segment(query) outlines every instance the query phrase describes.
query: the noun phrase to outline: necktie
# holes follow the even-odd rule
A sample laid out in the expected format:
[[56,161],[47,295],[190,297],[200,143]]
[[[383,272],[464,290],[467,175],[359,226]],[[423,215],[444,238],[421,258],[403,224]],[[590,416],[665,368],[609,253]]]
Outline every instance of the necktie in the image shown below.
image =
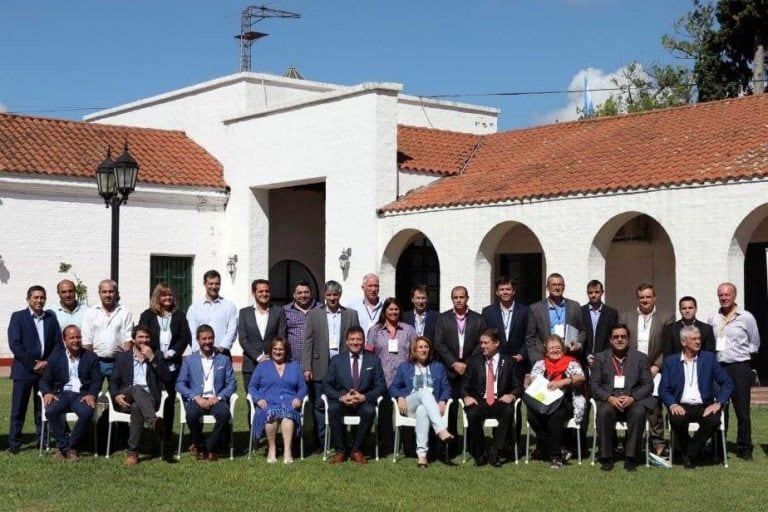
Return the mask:
[[493,360],[489,358],[488,365],[486,375],[486,401],[489,406],[491,406],[496,402],[494,391],[494,383],[493,364]]
[[353,355],[352,374],[352,388],[356,390],[358,389],[360,383],[359,364],[359,355]]

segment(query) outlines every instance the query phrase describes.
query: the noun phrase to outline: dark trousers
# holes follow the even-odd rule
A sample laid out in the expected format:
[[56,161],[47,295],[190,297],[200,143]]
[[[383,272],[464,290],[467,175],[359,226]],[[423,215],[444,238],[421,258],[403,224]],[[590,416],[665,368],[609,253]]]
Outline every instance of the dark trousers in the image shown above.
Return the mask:
[[393,449],[394,441],[393,412],[393,405],[389,393],[385,391],[379,406],[378,426],[377,427],[381,448],[384,454],[390,453]]
[[150,423],[156,416],[157,405],[151,393],[139,386],[132,385],[119,392],[124,395],[126,400],[130,405],[128,411],[130,414],[130,421],[128,447],[129,451],[137,451],[139,446],[142,430],[145,422]]
[[[706,417],[702,416],[707,405],[701,405],[679,404],[685,409],[685,414],[680,416],[669,413],[668,418],[676,439],[682,452],[686,454],[689,458],[694,459],[698,456],[707,439],[710,438],[719,426],[720,422],[720,413],[711,414]],[[699,427],[692,438],[688,434],[688,425],[693,422],[698,423]]]
[[[208,410],[200,408],[195,401],[192,400],[185,403],[186,417],[193,443],[196,447],[199,453],[214,453],[218,451],[220,444],[222,434],[229,424],[231,418],[229,404],[224,401],[220,401]],[[215,419],[214,429],[206,441],[203,431],[203,427],[202,420],[204,415],[212,415]]]
[[10,423],[8,442],[10,448],[19,448],[22,443],[22,432],[30,396],[34,391],[33,401],[36,435],[36,439],[40,439],[41,431],[41,413],[42,407],[37,395],[39,388],[39,378],[36,377],[29,380],[13,380]]
[[461,393],[461,378],[455,378],[453,379],[449,379],[449,383],[451,390],[451,396],[453,401],[449,410],[447,429],[452,435],[457,436],[458,434],[458,413],[459,405],[458,400],[462,398]]
[[[62,452],[66,452],[71,448],[76,447],[86,430],[93,417],[94,409],[81,401],[84,395],[82,394],[69,391],[65,391],[55,396],[59,399],[53,401],[46,409],[46,414],[48,421],[50,430],[56,440],[58,449]],[[65,417],[68,412],[73,412],[77,415],[78,419],[68,437],[66,431],[66,424]]]
[[307,382],[309,399],[313,406],[313,417],[314,421],[313,438],[313,443],[316,449],[324,446],[325,436],[325,406],[321,398],[323,385],[321,381]]
[[[361,450],[366,437],[370,431],[374,423],[376,414],[375,404],[367,402],[365,402],[357,407],[350,407],[346,406],[337,400],[329,399],[329,425],[333,442],[336,450],[343,453],[347,456],[352,452]],[[347,443],[346,429],[343,422],[345,416],[360,416],[360,422],[354,435],[351,445]]]
[[606,402],[598,402],[596,422],[601,458],[613,459],[615,448],[615,426],[617,421],[626,422],[628,429],[626,433],[625,453],[626,457],[636,458],[640,451],[640,445],[645,425],[647,410],[644,405],[634,403],[628,410],[620,411]]
[[[572,402],[566,399],[560,405],[557,409],[550,414],[546,415],[540,414],[528,408],[528,422],[537,435],[537,445],[542,456],[548,456],[552,459],[557,458],[561,458],[567,421],[573,416],[573,411]],[[543,451],[544,446],[548,449],[548,453]]]
[[[738,424],[737,427],[737,451],[740,453],[752,453],[753,449],[751,437],[751,420],[750,413],[751,391],[751,385],[752,377],[750,363],[747,361],[738,363],[720,364],[733,381],[734,388],[731,399]],[[728,429],[729,423],[728,407],[725,411],[726,430]]]
[[163,416],[165,429],[164,430],[164,441],[169,442],[173,434],[173,427],[175,419],[176,392],[175,385],[179,374],[179,370],[175,370],[172,374],[173,378],[166,386],[165,388],[168,395],[164,405]]
[[506,403],[496,400],[493,405],[489,406],[484,400],[480,399],[476,405],[469,406],[465,409],[467,416],[468,424],[467,433],[471,445],[472,455],[476,458],[482,456],[485,451],[485,437],[483,427],[483,422],[489,418],[493,418],[497,420],[499,425],[494,431],[491,455],[498,455],[504,448],[507,437],[514,420],[514,402],[510,403]]

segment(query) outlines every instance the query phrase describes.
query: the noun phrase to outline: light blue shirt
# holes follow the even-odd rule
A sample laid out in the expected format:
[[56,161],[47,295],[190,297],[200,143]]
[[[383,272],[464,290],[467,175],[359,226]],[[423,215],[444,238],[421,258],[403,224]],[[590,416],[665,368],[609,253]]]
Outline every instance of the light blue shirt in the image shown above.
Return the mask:
[[149,391],[149,388],[147,383],[146,370],[147,366],[145,361],[139,361],[134,354],[133,365],[133,385],[139,386],[143,388],[144,390]]
[[71,312],[62,307],[60,303],[52,310],[55,314],[62,330],[69,325],[74,325],[81,328],[86,307],[82,303],[77,302],[75,307]]
[[[329,336],[329,357],[331,358],[339,353],[339,349],[343,340],[341,340],[341,307],[334,313],[326,308],[326,317]],[[331,348],[332,340],[335,335],[337,344],[336,348]]]
[[561,325],[565,326],[566,322],[565,309],[566,302],[563,299],[560,304],[561,305],[556,305],[547,299],[550,327],[550,334],[554,334],[556,332],[555,327],[557,325]]
[[79,393],[81,388],[81,382],[79,378],[79,365],[80,357],[72,358],[67,349],[68,370],[68,381],[63,388],[64,391],[70,391],[75,393]]
[[198,350],[198,345],[196,339],[196,331],[199,326],[205,324],[210,325],[214,332],[215,347],[231,350],[237,337],[238,310],[232,302],[220,296],[213,301],[205,300],[192,304],[187,311],[187,318],[192,337],[192,351]]

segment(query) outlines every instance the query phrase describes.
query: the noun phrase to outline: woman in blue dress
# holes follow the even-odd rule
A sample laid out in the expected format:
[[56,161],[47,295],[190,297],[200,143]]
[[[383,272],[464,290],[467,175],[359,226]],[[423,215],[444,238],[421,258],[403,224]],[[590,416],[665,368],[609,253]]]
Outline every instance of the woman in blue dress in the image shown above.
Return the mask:
[[267,351],[270,358],[258,364],[249,383],[248,390],[256,406],[254,430],[255,439],[259,439],[265,430],[268,444],[267,463],[277,462],[276,436],[279,427],[281,431],[284,445],[283,462],[287,464],[293,463],[292,452],[292,443],[294,436],[300,435],[300,410],[302,402],[308,392],[300,365],[291,361],[290,346],[283,337],[278,336],[271,341]]

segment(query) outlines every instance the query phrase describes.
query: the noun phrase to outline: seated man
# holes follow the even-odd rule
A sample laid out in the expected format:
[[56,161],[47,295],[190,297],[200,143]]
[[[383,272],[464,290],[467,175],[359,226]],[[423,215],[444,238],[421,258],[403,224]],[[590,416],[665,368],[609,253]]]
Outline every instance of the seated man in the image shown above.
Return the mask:
[[614,466],[615,425],[617,421],[626,422],[628,428],[626,436],[625,451],[626,456],[624,466],[627,471],[636,471],[637,458],[648,412],[656,404],[652,396],[653,382],[645,355],[629,347],[629,328],[623,324],[618,324],[612,328],[609,340],[610,348],[597,354],[592,369],[590,384],[591,393],[597,403],[597,416],[596,420],[597,434],[600,442],[601,470],[610,471]]
[[[99,361],[94,352],[82,350],[82,337],[80,328],[74,325],[68,325],[63,332],[65,350],[55,351],[50,358],[40,382],[40,388],[43,395],[43,401],[50,429],[56,440],[58,449],[53,456],[58,460],[78,460],[78,454],[76,448],[93,416],[97,396],[100,387],[101,377]],[[69,412],[74,412],[78,419],[72,431],[67,435],[65,429],[65,415]]]
[[[486,329],[480,337],[481,353],[475,354],[467,361],[467,369],[462,379],[461,392],[469,424],[467,430],[473,457],[477,466],[482,466],[490,462],[495,467],[500,467],[503,461],[501,456],[507,436],[514,423],[514,402],[521,394],[521,379],[518,375],[518,366],[513,359],[499,353],[500,342],[496,329]],[[495,418],[499,424],[494,433],[493,446],[486,451],[483,424],[487,418]]]
[[[328,416],[332,439],[337,453],[331,458],[330,463],[335,464],[343,462],[348,458],[359,464],[365,464],[366,460],[360,449],[375,420],[375,410],[377,399],[385,392],[385,382],[380,361],[377,356],[363,352],[364,334],[362,327],[354,326],[346,332],[346,345],[349,352],[343,352],[335,356],[330,360],[323,384],[323,391],[328,398],[329,404]],[[360,422],[351,445],[347,441],[346,431],[343,420],[346,415],[360,416]]]
[[[231,418],[229,402],[236,389],[236,381],[231,360],[225,354],[215,351],[214,334],[211,326],[204,324],[197,327],[196,336],[199,350],[184,358],[176,385],[176,390],[183,398],[186,416],[196,454],[197,460],[208,460],[214,462],[218,460],[218,449],[222,433],[229,423]],[[216,419],[212,433],[207,440],[204,438],[202,420],[204,415],[212,415]]]
[[162,417],[158,417],[157,413],[161,400],[161,394],[166,384],[172,380],[172,374],[165,364],[162,357],[157,357],[150,346],[150,327],[140,325],[133,329],[133,350],[117,353],[114,363],[112,379],[108,385],[117,410],[131,414],[129,433],[128,448],[124,465],[130,466],[138,464],[138,448],[144,423],[154,430],[158,438],[162,440],[164,425]]
[[[730,398],[734,386],[731,378],[719,365],[713,352],[701,351],[702,343],[701,331],[693,325],[686,325],[680,331],[682,353],[669,356],[665,359],[659,393],[662,403],[668,407],[670,425],[680,443],[685,469],[693,469],[704,443],[716,430],[720,423],[720,411]],[[699,428],[691,440],[688,433],[688,425],[693,422],[698,423]],[[716,397],[714,382],[719,386]]]

